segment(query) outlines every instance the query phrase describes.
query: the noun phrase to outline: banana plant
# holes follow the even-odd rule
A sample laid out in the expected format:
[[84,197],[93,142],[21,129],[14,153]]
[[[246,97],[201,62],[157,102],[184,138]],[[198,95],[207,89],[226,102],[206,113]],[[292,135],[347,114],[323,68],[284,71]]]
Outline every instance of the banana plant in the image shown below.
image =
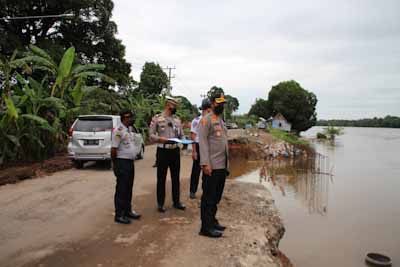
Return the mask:
[[[58,98],[48,96],[46,77],[39,83],[31,77],[25,78],[16,72],[15,77],[17,83],[13,87],[13,95],[10,97],[5,97],[6,109],[0,115],[0,139],[2,140],[0,148],[0,165],[5,159],[12,160],[19,159],[44,158],[44,150],[52,145],[52,140],[64,140],[61,127],[57,127],[58,123],[53,123],[52,127],[47,120],[42,117],[49,109],[56,111],[59,117],[65,116],[66,109],[62,100]],[[55,119],[59,122],[59,118]]]
[[106,82],[113,85],[115,82],[112,78],[100,72],[105,69],[105,64],[74,64],[76,55],[74,46],[67,49],[58,65],[55,62],[47,52],[33,45],[29,45],[30,50],[27,56],[22,59],[22,60],[33,64],[32,69],[46,71],[55,78],[51,88],[50,96],[54,97],[59,96],[64,99],[65,91],[69,92],[76,88],[77,84],[79,88],[84,88],[88,79],[89,78],[100,81]]
[[[22,71],[27,73],[31,73],[32,71],[30,67],[26,63],[24,60],[16,59],[17,54],[17,50],[14,50],[14,51],[10,58],[2,57],[0,55],[0,73],[3,77],[2,76],[3,82],[4,84],[0,86],[0,95],[4,95],[8,97],[11,95],[11,89],[12,85],[11,82],[17,69],[22,67]],[[2,91],[2,88],[4,88],[4,91]]]
[[39,155],[40,153],[40,149],[44,148],[44,145],[40,139],[40,130],[45,130],[54,133],[54,128],[50,126],[46,120],[37,115],[22,113],[21,109],[22,101],[27,101],[17,96],[7,97],[5,100],[7,110],[0,112],[0,138],[1,142],[0,149],[0,166],[4,161],[6,159],[10,160],[21,159],[29,159],[32,154]]

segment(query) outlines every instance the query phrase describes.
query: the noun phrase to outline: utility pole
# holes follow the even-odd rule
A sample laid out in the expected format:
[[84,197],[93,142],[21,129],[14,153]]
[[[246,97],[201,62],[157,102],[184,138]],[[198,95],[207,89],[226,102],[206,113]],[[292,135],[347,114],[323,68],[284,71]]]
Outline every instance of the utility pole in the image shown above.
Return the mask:
[[69,14],[65,14],[49,15],[34,16],[30,16],[12,17],[1,17],[0,20],[6,21],[11,20],[25,20],[34,19],[51,18],[61,18],[63,17],[70,18],[74,17],[74,14],[72,13],[67,13]]
[[168,83],[167,94],[170,94],[172,89],[171,79],[175,78],[175,75],[172,76],[172,70],[175,70],[176,69],[175,65],[174,67],[167,67],[169,66],[165,67],[164,69],[168,70]]

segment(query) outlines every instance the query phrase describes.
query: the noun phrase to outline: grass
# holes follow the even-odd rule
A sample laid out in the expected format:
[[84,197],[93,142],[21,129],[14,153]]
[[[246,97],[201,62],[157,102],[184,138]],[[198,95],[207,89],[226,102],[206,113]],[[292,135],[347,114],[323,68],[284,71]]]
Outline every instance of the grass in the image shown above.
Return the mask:
[[309,145],[309,142],[306,141],[301,139],[297,136],[295,135],[281,130],[275,129],[270,128],[269,131],[272,136],[276,138],[286,142],[293,145]]

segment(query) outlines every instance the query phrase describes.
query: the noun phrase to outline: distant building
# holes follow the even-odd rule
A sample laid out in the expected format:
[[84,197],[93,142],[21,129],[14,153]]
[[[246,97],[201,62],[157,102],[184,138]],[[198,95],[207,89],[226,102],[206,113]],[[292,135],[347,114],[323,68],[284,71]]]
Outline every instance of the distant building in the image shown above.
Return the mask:
[[281,113],[276,114],[278,115],[273,116],[275,117],[269,119],[268,121],[271,121],[271,125],[273,129],[278,129],[289,132],[291,131],[291,126],[292,126]]

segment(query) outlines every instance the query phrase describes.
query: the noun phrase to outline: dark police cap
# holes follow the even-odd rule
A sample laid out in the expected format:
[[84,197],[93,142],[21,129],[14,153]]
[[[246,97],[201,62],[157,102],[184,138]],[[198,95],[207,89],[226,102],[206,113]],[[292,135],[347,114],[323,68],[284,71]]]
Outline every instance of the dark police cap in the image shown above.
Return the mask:
[[209,99],[207,98],[205,99],[203,99],[202,103],[199,109],[201,110],[205,110],[209,108],[211,108],[211,103]]
[[125,109],[126,110],[121,110],[120,112],[120,116],[121,118],[127,116],[127,115],[134,116],[134,114],[131,110]]

